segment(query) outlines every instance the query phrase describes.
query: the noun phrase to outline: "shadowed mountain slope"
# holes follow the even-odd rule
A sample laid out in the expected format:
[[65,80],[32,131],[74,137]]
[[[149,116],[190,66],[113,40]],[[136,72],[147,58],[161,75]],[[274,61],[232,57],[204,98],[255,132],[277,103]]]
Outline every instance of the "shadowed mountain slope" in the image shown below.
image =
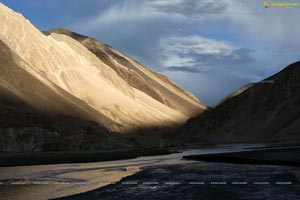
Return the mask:
[[207,111],[195,118],[190,119],[184,126],[181,131],[180,138],[189,141],[203,143],[217,143],[240,142],[262,141],[269,140],[271,141],[300,139],[300,61],[290,65],[280,72],[260,82],[255,84],[234,97],[228,98],[223,102],[211,110]]

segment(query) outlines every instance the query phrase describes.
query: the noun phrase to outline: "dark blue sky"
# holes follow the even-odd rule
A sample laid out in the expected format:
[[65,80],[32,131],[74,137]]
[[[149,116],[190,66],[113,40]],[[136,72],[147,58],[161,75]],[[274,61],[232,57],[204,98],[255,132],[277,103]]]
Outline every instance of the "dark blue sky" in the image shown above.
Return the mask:
[[92,36],[101,41],[108,44],[139,61],[146,66],[158,72],[168,76],[181,86],[195,94],[203,102],[212,106],[229,93],[243,85],[249,82],[258,81],[269,76],[278,71],[292,62],[299,60],[300,28],[298,21],[300,17],[300,8],[294,8],[290,9],[280,8],[263,9],[263,0],[129,0],[32,0],[28,1],[22,0],[0,0],[5,5],[22,14],[41,30],[45,30],[58,27],[64,27],[80,33]]

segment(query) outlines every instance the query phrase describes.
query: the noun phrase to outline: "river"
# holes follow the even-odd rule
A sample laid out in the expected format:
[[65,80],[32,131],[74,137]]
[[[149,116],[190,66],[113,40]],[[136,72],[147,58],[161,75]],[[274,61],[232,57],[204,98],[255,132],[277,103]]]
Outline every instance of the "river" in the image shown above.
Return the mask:
[[156,199],[232,199],[268,199],[272,200],[277,199],[300,199],[299,177],[300,169],[296,167],[282,166],[252,165],[245,165],[218,163],[210,163],[186,160],[182,159],[183,156],[216,153],[246,151],[255,148],[266,147],[262,144],[239,144],[235,145],[224,145],[211,148],[207,148],[190,150],[184,150],[180,153],[159,156],[141,157],[133,159],[115,161],[75,164],[62,164],[31,166],[9,167],[0,168],[0,185],[1,194],[0,199],[50,199],[64,197],[63,199]]

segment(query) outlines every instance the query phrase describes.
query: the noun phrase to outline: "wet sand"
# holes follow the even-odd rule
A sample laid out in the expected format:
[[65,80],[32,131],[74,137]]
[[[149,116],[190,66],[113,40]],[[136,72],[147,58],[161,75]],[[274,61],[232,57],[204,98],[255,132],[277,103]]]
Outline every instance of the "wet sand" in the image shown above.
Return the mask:
[[[89,191],[109,185],[119,181],[123,178],[134,174],[139,171],[140,171],[141,167],[148,166],[177,164],[182,157],[183,153],[178,153],[169,155],[159,156],[141,157],[134,159],[90,163],[68,164],[39,165],[29,166],[7,167],[0,167],[0,199],[11,200],[33,199],[38,200],[50,199],[72,195]],[[188,163],[192,161],[180,161],[183,163]]]
[[43,199],[56,198],[88,191],[116,182],[127,176],[129,176],[139,171],[139,166],[123,166],[122,164],[118,165],[112,165],[108,163],[101,163],[101,165],[94,163],[87,165],[51,165],[23,167],[3,168],[1,170],[1,174],[2,186],[0,186],[1,190],[1,198],[8,199]]

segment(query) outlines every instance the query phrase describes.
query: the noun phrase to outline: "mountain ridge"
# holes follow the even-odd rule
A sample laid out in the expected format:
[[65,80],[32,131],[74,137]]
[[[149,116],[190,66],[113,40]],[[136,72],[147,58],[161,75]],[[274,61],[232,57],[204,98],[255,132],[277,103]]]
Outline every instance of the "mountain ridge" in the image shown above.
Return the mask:
[[[117,133],[153,132],[158,129],[172,129],[184,123],[188,118],[206,110],[206,106],[201,103],[196,97],[176,85],[167,78],[149,70],[134,60],[112,48],[86,36],[74,33],[70,38],[70,31],[65,34],[53,32],[45,35],[22,16],[0,3],[0,70],[1,74],[0,85],[1,103],[0,101],[1,117],[0,122],[1,134],[0,139],[1,149],[18,149],[18,145],[22,149],[41,149],[50,137],[57,138],[53,142],[63,141],[67,136],[69,143],[77,147],[84,145],[86,149],[91,143],[91,148],[96,145],[111,146],[116,137],[111,142],[109,138],[102,141],[98,138]],[[77,140],[85,136],[89,142],[85,144]],[[16,138],[25,138],[24,134],[28,137],[24,144]],[[128,140],[120,138],[125,145],[132,145]],[[71,126],[78,127],[77,131]],[[13,105],[9,101],[18,103]],[[62,125],[66,121],[66,128]],[[84,46],[80,41],[86,42]],[[105,140],[110,144],[105,145]],[[72,140],[72,130],[73,137],[77,139]],[[43,133],[48,136],[42,137]],[[20,118],[19,122],[14,120]],[[52,125],[50,120],[54,120]]]
[[187,121],[181,130],[179,138],[190,142],[197,141],[200,143],[221,143],[244,142],[271,141],[300,139],[300,86],[300,62],[295,62],[272,76],[264,80],[253,85],[239,94],[231,98],[227,99],[213,109],[205,112]]
[[[128,68],[126,69],[135,67],[135,71],[143,71],[142,76],[153,85],[152,89],[161,93],[161,100],[157,103],[154,96],[149,96],[145,91],[131,87],[118,73],[95,55],[74,39],[63,34],[52,33],[46,37],[42,35],[39,31],[20,15],[16,15],[13,11],[2,6],[2,20],[4,25],[1,33],[3,42],[9,45],[9,48],[16,52],[24,62],[29,64],[26,68],[33,76],[42,78],[49,86],[53,83],[74,96],[80,99],[107,117],[130,130],[135,126],[139,126],[142,119],[145,119],[143,126],[156,126],[163,123],[168,124],[181,123],[190,116],[192,112],[199,112],[206,107],[180,90],[168,82],[164,82],[148,70],[127,59],[125,63],[133,66],[124,66]],[[191,105],[191,109],[187,112],[177,113],[181,108],[185,107],[184,104]],[[138,116],[126,117],[131,111],[145,114]],[[110,52],[116,54],[124,60],[125,56],[110,48]],[[109,129],[114,130],[121,131],[120,126],[119,128],[105,124]],[[102,91],[101,95],[92,91]],[[110,62],[117,62],[114,58]],[[121,63],[116,64],[122,68]],[[101,123],[101,120],[95,119],[95,120]],[[32,37],[36,40],[30,41]],[[164,104],[159,104],[162,102],[168,102]],[[167,106],[172,103],[172,107]],[[133,77],[130,73],[128,76]],[[122,99],[121,103],[118,99]]]
[[[151,80],[147,79],[147,72],[167,82],[171,86],[173,90],[177,90],[190,98],[188,100],[184,95],[179,95],[180,98],[183,98],[183,101],[189,101],[193,104],[203,104],[191,93],[186,91],[179,87],[166,77],[164,75],[156,73],[146,68],[141,67],[140,63],[117,51],[108,45],[103,44],[99,42],[93,38],[79,34],[63,28],[58,28],[47,31],[43,31],[44,34],[49,35],[53,33],[61,34],[66,35],[76,40],[97,56],[98,58],[103,60],[109,66],[124,80],[130,84],[133,87],[142,91],[151,96],[155,99],[168,106],[183,109],[183,114],[194,115],[197,113],[195,105],[187,111],[185,107],[186,103],[182,103],[173,105],[172,102],[168,102],[168,96],[164,96],[160,91],[158,80]],[[206,106],[202,106],[202,109],[206,109]],[[167,89],[163,91],[168,92]]]

